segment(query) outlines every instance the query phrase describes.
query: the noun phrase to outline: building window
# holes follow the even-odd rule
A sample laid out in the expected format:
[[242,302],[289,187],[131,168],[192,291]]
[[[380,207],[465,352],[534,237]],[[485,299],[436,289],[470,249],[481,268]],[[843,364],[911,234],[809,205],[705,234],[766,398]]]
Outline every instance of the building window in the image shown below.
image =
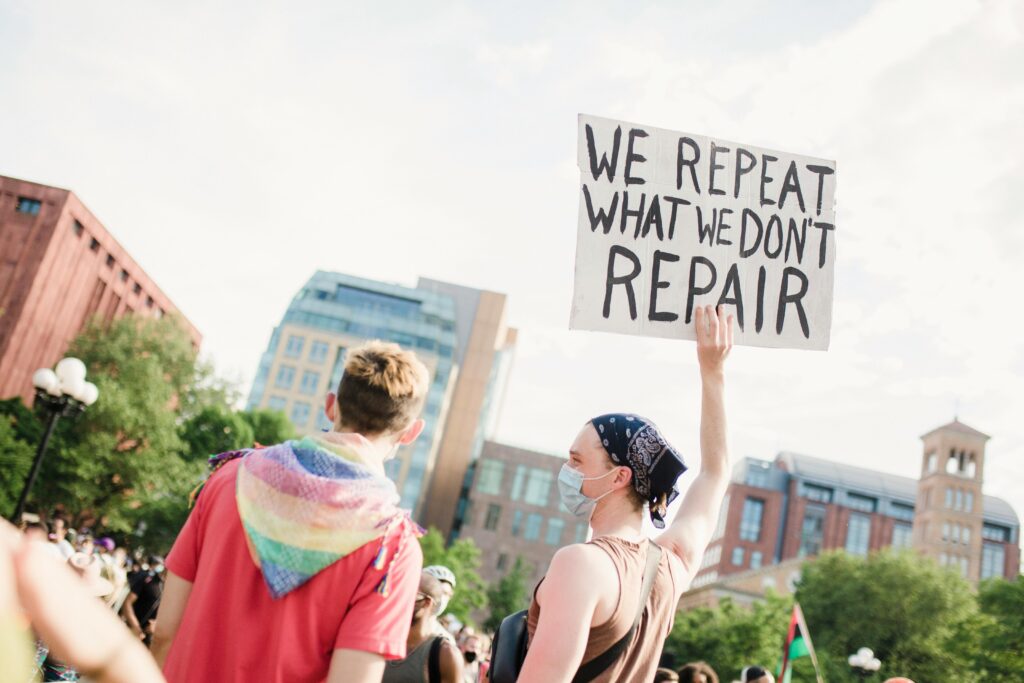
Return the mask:
[[583,543],[587,541],[589,529],[589,524],[585,522],[581,522],[576,524],[576,529],[574,539],[574,543]]
[[759,542],[760,537],[764,505],[764,501],[753,498],[747,498],[744,502],[739,535],[740,539],[753,542]]
[[545,541],[548,545],[557,546],[561,545],[561,538],[565,523],[563,519],[559,518],[550,518],[548,521],[548,526]]
[[944,522],[942,526],[942,542],[948,542],[951,536],[950,525],[948,522]]
[[148,308],[152,308],[154,304],[154,300],[151,296],[147,296],[146,303],[146,307]]
[[910,548],[912,545],[912,525],[904,523],[896,523],[893,528],[892,547],[896,549],[905,548]]
[[80,237],[84,231],[84,227],[77,219],[73,221],[73,227],[72,225],[73,232],[76,237]]
[[877,507],[877,499],[859,494],[853,493],[847,493],[846,497],[847,507],[863,512],[874,513]]
[[992,543],[984,543],[982,548],[981,569],[980,577],[982,580],[995,577],[1002,577],[1004,574],[1005,558],[1005,546]]
[[141,291],[141,286],[139,283],[135,283],[133,287],[133,294],[134,294],[138,295]]
[[41,207],[41,202],[42,201],[26,197],[19,197],[17,201],[16,212],[23,213],[34,216],[39,214]]
[[510,495],[511,500],[516,501],[520,500],[522,494],[522,490],[528,467],[524,465],[518,465],[515,472]]
[[800,557],[818,555],[822,549],[824,525],[826,516],[826,508],[815,505],[809,505],[805,511],[801,531],[801,542],[799,552]]
[[537,540],[540,536],[541,529],[544,517],[538,513],[531,513],[527,516],[523,539],[529,541]]
[[90,250],[94,252],[98,251],[100,245],[97,239],[93,238],[91,238],[90,245]]
[[737,566],[743,566],[744,562],[744,549],[741,547],[735,547],[732,552],[731,561],[732,565]]
[[501,507],[500,505],[492,503],[488,505],[485,519],[484,528],[487,530],[494,531],[497,529],[500,519]]
[[859,556],[866,556],[869,548],[871,519],[868,515],[854,513],[850,515],[847,532],[846,544],[845,548],[848,553]]
[[283,365],[279,367],[275,380],[275,386],[280,388],[289,389],[292,387],[295,375],[295,367]]
[[554,475],[551,471],[539,468],[530,468],[523,497],[524,502],[533,505],[544,506],[548,505],[550,490],[554,479]]
[[930,452],[927,457],[927,470],[929,473],[937,471],[937,454],[934,452]]
[[107,268],[111,268],[113,267],[115,263],[115,259],[112,254],[108,254],[105,261],[105,264]]
[[961,544],[970,545],[971,533],[970,527],[964,526],[961,529]]
[[297,357],[301,356],[304,345],[304,338],[299,336],[291,335],[288,340],[285,351],[285,355],[291,357]]
[[810,500],[823,503],[831,503],[833,496],[833,489],[826,487],[808,483],[804,483],[804,496]]
[[311,405],[306,402],[298,401],[293,404],[291,412],[291,420],[296,426],[301,427],[305,426],[308,422],[311,411]]
[[763,560],[761,551],[752,551],[750,559],[750,569],[757,569],[761,567]]
[[968,512],[973,512],[974,502],[973,492],[968,491],[965,495],[965,507],[964,509]]
[[945,506],[948,510],[953,508],[953,492],[952,488],[947,487],[945,491]]
[[1009,528],[998,525],[988,523],[984,523],[982,529],[982,537],[987,540],[995,541],[1005,543],[1010,542],[1011,533]]
[[890,516],[905,521],[913,521],[914,515],[914,506],[903,503],[891,502],[890,505]]
[[128,272],[124,269],[123,268],[120,272],[119,279],[123,282],[127,281],[129,276]]
[[508,562],[508,556],[504,553],[500,553],[497,559],[496,567],[499,571],[503,571],[507,568]]
[[966,556],[962,556],[959,558],[961,575],[966,578],[968,573],[968,559]]
[[319,373],[311,371],[304,371],[300,385],[300,391],[304,394],[311,395],[315,395],[319,387],[320,377]]
[[309,361],[313,363],[321,363],[325,361],[329,350],[329,344],[321,341],[313,341],[310,348]]
[[955,490],[955,500],[954,509],[958,510],[962,510],[964,501],[963,498],[963,491],[959,488]]
[[505,462],[494,460],[485,459],[480,462],[476,488],[481,493],[492,495],[501,495],[501,484]]
[[520,535],[523,519],[523,511],[516,509],[513,514],[513,518],[511,530],[511,535],[515,537]]
[[276,396],[271,396],[268,401],[268,409],[276,411],[284,411],[286,406],[286,400],[284,397]]
[[771,466],[765,463],[749,462],[746,474],[745,484],[752,487],[765,488],[769,487]]

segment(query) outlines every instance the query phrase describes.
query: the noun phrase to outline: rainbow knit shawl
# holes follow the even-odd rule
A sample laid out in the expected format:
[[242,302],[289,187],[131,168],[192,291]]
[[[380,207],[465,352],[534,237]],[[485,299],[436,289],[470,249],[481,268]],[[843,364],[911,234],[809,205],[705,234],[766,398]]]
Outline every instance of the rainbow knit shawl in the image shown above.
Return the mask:
[[[331,564],[370,542],[380,538],[380,547],[375,564],[377,570],[383,569],[387,563],[384,541],[389,531],[401,525],[409,516],[397,507],[399,498],[393,483],[385,477],[374,460],[360,456],[370,443],[357,434],[335,434],[309,437],[247,452],[242,459],[237,472],[236,491],[238,509],[253,559],[260,569],[273,598],[279,598],[302,585]],[[385,571],[377,592],[387,595],[387,575]]]

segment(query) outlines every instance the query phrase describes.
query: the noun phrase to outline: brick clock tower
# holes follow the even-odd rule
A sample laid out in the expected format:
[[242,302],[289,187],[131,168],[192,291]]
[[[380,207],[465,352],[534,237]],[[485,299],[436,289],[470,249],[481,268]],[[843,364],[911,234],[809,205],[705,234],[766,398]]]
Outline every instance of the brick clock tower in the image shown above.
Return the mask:
[[913,530],[914,547],[918,552],[935,560],[941,565],[958,569],[963,576],[976,583],[979,579],[982,537],[984,453],[989,436],[954,419],[951,423],[935,429],[922,436],[923,446],[922,466],[917,492]]

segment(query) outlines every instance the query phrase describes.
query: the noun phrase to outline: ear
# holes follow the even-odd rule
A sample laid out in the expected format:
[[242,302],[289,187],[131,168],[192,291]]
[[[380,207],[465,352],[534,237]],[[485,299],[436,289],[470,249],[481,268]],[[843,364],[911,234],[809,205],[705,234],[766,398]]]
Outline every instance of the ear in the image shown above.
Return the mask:
[[399,443],[403,445],[408,445],[414,442],[422,432],[425,426],[425,421],[422,419],[417,419],[408,427],[403,431],[399,439]]
[[337,398],[335,393],[329,392],[326,397],[324,411],[326,416],[333,424],[337,425]]
[[627,466],[620,466],[616,475],[615,476],[614,481],[616,485],[624,488],[631,485],[633,477],[633,470]]

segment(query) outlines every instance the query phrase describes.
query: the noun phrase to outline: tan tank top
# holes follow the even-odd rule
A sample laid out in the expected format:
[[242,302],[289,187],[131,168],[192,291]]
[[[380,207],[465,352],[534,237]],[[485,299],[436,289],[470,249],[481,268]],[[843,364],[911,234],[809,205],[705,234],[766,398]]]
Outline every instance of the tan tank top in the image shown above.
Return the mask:
[[[683,587],[683,578],[679,564],[673,561],[666,549],[662,554],[657,573],[645,610],[632,640],[616,661],[593,681],[597,683],[616,682],[648,682],[652,680],[658,665],[664,642],[671,630],[677,603]],[[615,567],[620,585],[619,598],[611,616],[606,622],[590,629],[582,663],[589,661],[608,649],[629,631],[635,618],[646,560],[647,542],[636,543],[615,537],[601,537],[588,542],[608,553]],[[528,638],[531,642],[540,618],[541,607],[536,602],[536,588],[527,615]]]

